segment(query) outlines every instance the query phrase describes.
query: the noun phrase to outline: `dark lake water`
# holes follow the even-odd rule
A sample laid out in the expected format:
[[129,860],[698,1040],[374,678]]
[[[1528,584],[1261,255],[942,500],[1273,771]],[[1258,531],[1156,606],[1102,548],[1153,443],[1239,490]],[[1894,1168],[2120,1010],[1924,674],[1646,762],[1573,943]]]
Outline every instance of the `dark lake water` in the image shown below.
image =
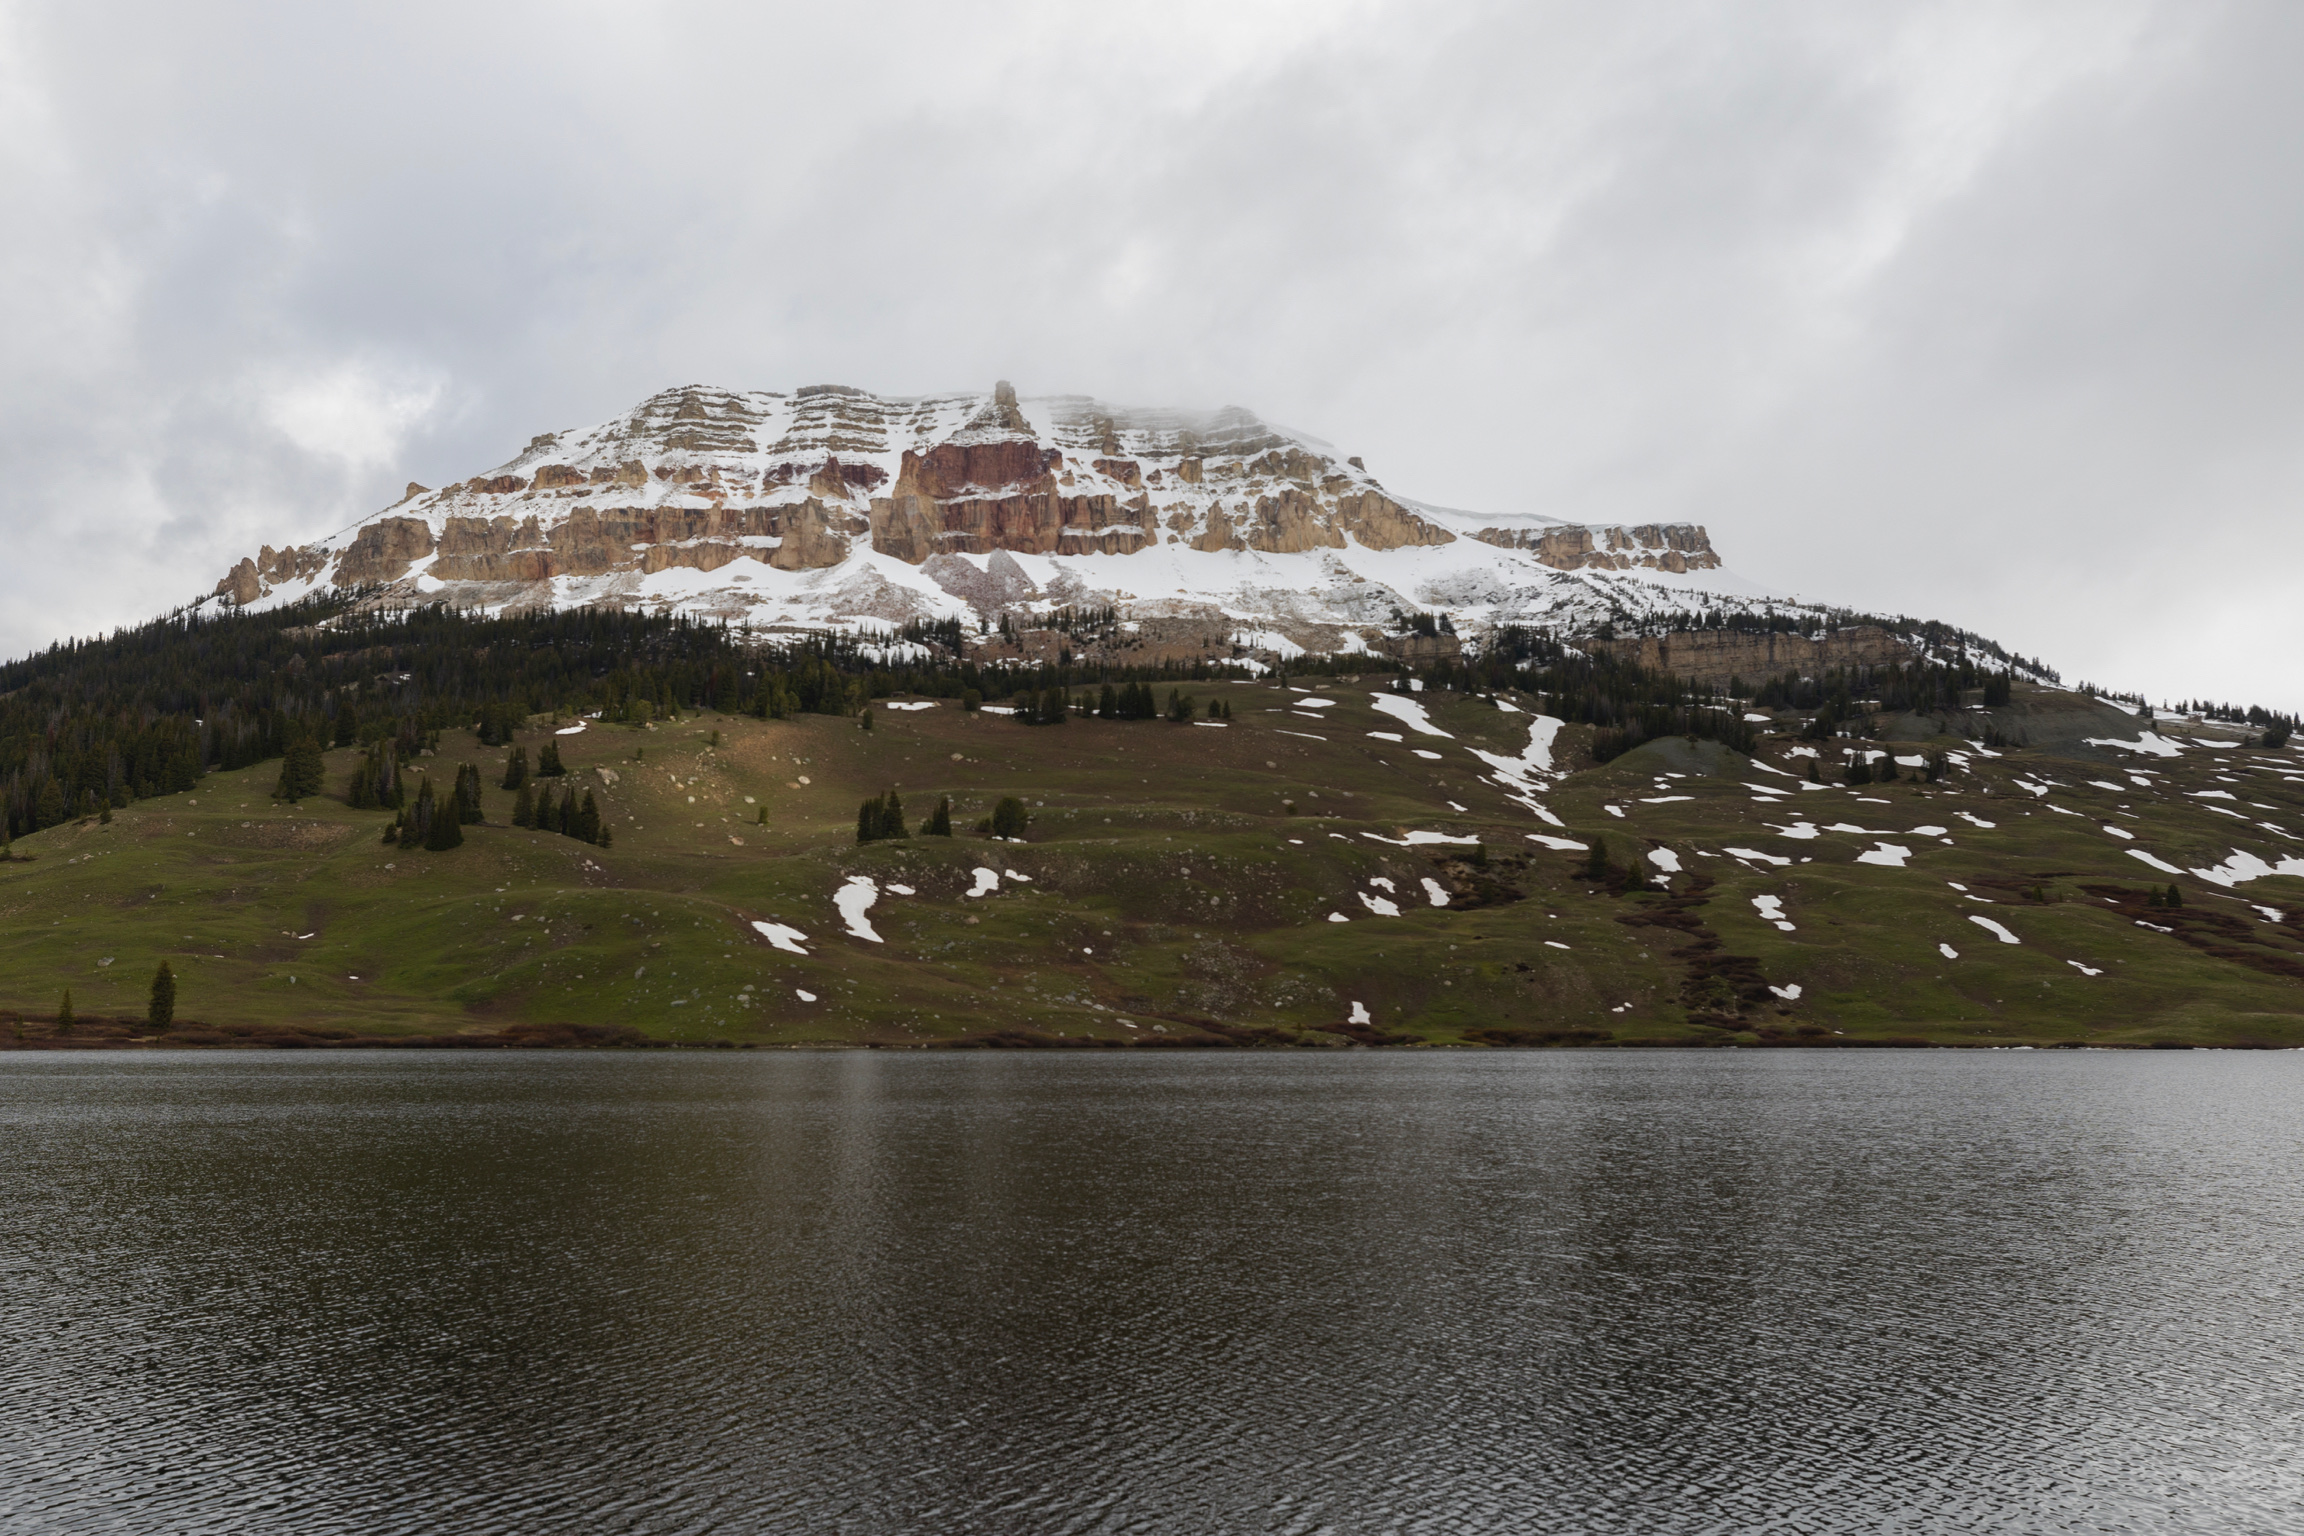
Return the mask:
[[2304,1056],[2285,1054],[1732,1053],[1329,1055],[0,1055],[0,1532],[2293,1532],[2304,1528]]

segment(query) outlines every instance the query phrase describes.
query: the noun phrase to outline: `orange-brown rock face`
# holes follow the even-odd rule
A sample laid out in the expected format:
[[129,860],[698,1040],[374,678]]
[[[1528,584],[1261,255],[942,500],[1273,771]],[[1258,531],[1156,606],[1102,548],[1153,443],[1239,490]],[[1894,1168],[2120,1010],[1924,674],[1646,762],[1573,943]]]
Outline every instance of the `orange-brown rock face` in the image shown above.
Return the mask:
[[1267,553],[1298,553],[1321,547],[1343,547],[1345,539],[1326,515],[1327,509],[1314,497],[1292,486],[1274,495],[1257,499],[1245,538],[1248,547]]
[[1442,545],[1455,542],[1454,534],[1411,513],[1379,492],[1366,491],[1337,498],[1337,520],[1363,544],[1379,550],[1413,546]]
[[516,521],[507,515],[493,518],[453,517],[446,520],[431,574],[441,580],[508,581],[542,581],[560,573],[535,516]]
[[236,605],[244,606],[257,600],[264,593],[255,560],[243,557],[218,584],[215,591]]
[[848,556],[852,520],[847,514],[835,514],[819,500],[812,497],[795,508],[783,509],[779,515],[777,532],[781,541],[770,556],[769,563],[778,569],[791,570],[824,568],[838,564]]
[[339,558],[332,579],[339,586],[395,581],[406,574],[411,563],[432,553],[435,545],[428,522],[415,517],[383,517],[364,525]]
[[1541,562],[1561,571],[1585,568],[1618,569],[1645,568],[1681,572],[1718,568],[1721,563],[1702,526],[1690,524],[1652,524],[1631,526],[1565,525],[1540,529],[1483,529],[1473,536],[1498,547],[1535,549]]
[[1025,438],[982,442],[938,444],[924,454],[905,450],[891,497],[873,502],[873,548],[917,565],[936,553],[988,553],[995,550],[1049,554],[1079,554],[1134,549],[1152,530],[1150,506],[1141,495],[1125,500],[1109,493],[1064,494],[1058,477],[1065,461],[1062,452]]

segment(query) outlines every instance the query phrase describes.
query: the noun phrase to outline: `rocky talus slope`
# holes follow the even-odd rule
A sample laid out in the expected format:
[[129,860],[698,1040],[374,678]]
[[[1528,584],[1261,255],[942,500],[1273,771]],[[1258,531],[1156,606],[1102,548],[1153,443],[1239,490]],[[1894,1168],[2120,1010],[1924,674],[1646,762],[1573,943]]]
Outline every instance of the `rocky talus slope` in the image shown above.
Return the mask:
[[440,490],[411,484],[401,502],[327,539],[243,558],[216,586],[212,600],[246,606],[290,600],[324,587],[376,586],[387,603],[432,598],[487,608],[606,603],[669,607],[769,628],[992,617],[1072,605],[1116,606],[1130,622],[1178,623],[1258,649],[1358,650],[1398,611],[1447,608],[1463,623],[1555,622],[1688,606],[1708,580],[1734,588],[1700,525],[1586,526],[1527,514],[1491,516],[1430,506],[1390,492],[1355,459],[1242,411],[1123,410],[1080,396],[1021,398],[1004,382],[989,393],[900,400],[834,385],[777,394],[688,387],[660,393],[613,422],[535,437],[513,460]]

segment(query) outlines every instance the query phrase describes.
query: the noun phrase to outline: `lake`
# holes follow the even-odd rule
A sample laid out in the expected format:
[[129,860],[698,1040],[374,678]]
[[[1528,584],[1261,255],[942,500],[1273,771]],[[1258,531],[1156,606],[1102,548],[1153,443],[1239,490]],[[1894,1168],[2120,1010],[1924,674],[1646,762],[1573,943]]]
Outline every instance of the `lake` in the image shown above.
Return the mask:
[[2304,1527],[2304,1056],[2289,1053],[1667,1052],[1544,1053],[372,1053],[0,1054],[0,1532],[2292,1532]]

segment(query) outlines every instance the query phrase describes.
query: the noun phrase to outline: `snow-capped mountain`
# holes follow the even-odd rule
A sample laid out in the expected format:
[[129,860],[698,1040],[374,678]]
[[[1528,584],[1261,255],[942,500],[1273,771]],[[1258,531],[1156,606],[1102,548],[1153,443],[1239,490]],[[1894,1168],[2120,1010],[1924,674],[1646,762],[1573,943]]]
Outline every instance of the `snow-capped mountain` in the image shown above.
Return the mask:
[[1004,382],[990,392],[903,399],[827,384],[779,394],[691,387],[665,391],[606,424],[539,435],[513,460],[438,491],[411,484],[402,501],[325,540],[244,558],[215,588],[214,601],[255,607],[292,600],[324,587],[376,586],[384,603],[436,599],[483,609],[610,604],[668,607],[766,628],[882,626],[912,618],[977,620],[1068,605],[1115,606],[1128,622],[1223,633],[1232,643],[1279,650],[1359,650],[1403,611],[1448,610],[1461,628],[1508,622],[1573,623],[1701,603],[1742,586],[1727,576],[1700,525],[1579,525],[1528,513],[1482,514],[1428,505],[1388,491],[1356,459],[1234,407],[1212,412],[1115,408],[1083,396],[1020,397]]

